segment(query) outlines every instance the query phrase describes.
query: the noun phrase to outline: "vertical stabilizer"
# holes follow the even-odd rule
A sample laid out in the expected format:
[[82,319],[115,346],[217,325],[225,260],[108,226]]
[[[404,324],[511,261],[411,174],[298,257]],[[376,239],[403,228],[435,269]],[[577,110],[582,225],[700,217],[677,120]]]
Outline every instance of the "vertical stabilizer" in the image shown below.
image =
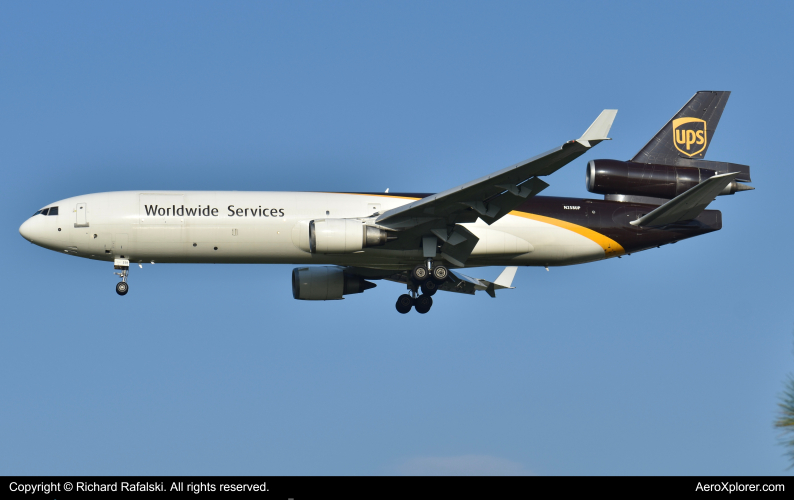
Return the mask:
[[730,95],[730,91],[698,91],[689,101],[630,161],[635,162],[668,165],[676,165],[690,163],[686,160],[695,160],[704,158],[717,127],[726,103]]

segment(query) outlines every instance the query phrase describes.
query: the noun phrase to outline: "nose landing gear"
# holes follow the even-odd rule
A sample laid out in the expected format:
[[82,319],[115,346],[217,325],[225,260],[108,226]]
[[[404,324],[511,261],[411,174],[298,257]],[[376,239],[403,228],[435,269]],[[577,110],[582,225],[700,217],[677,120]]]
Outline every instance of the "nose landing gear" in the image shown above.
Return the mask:
[[129,259],[114,259],[114,269],[118,271],[113,273],[121,278],[121,282],[117,283],[116,288],[116,293],[121,296],[127,295],[129,288],[127,281],[129,270]]

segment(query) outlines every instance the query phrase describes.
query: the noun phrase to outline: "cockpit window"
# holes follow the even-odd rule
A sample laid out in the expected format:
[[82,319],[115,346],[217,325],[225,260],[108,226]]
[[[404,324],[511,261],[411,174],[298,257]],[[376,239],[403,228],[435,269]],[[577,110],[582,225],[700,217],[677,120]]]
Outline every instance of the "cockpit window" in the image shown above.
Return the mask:
[[39,210],[32,215],[35,216],[41,214],[42,210]]
[[39,210],[32,215],[35,216],[41,214],[47,216],[47,215],[52,216],[56,216],[60,213],[58,212],[58,208],[57,206],[55,207],[50,207],[43,209]]

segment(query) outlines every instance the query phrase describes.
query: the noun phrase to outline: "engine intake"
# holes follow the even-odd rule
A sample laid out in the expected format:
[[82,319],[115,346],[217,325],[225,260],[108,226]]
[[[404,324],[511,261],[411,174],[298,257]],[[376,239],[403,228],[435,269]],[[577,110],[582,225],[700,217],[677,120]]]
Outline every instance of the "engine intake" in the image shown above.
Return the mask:
[[[599,194],[610,195],[619,194],[671,199],[690,189],[696,185],[719,173],[715,170],[703,168],[628,162],[613,160],[592,160],[587,164],[586,179],[586,186],[588,191]],[[733,180],[720,195],[725,195],[752,188]]]
[[292,275],[293,298],[300,300],[340,300],[345,295],[360,293],[368,289],[376,287],[376,285],[358,276],[345,275],[343,268],[332,266],[294,268]]

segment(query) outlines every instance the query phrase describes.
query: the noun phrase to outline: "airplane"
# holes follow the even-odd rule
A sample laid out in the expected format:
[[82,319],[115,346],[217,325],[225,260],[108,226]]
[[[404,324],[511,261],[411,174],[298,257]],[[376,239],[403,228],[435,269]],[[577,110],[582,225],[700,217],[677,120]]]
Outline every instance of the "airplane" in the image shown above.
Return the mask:
[[[115,290],[121,297],[128,293],[129,264],[160,263],[274,263],[299,265],[292,271],[292,289],[295,300],[336,300],[376,287],[373,281],[384,280],[405,284],[407,291],[395,302],[398,313],[406,314],[413,308],[422,315],[430,310],[437,290],[475,295],[480,290],[495,298],[496,290],[511,289],[518,266],[564,266],[608,259],[668,244],[722,229],[721,212],[705,209],[716,197],[754,188],[740,182],[751,182],[749,165],[703,160],[731,92],[725,91],[699,91],[631,160],[590,160],[586,168],[586,188],[604,199],[592,199],[536,196],[549,185],[542,180],[605,140],[618,110],[605,109],[580,137],[532,158],[439,193],[316,192],[131,191],[98,193],[64,199],[43,207],[21,225],[19,232],[29,242],[63,254],[114,263],[114,273],[120,277]],[[464,275],[460,269],[485,266],[507,266],[493,282]]]

